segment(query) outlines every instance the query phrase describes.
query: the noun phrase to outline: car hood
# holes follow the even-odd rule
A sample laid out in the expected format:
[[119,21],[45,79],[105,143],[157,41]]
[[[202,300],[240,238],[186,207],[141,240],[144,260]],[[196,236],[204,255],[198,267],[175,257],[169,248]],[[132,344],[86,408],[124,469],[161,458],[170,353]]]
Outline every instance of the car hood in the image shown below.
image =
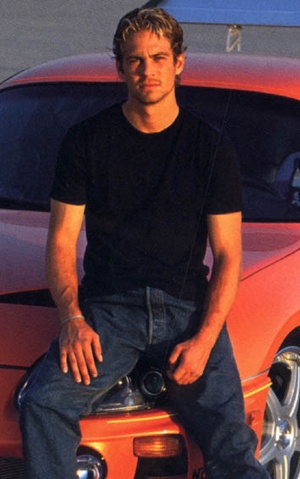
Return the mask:
[[[45,288],[47,284],[45,274],[45,249],[49,217],[49,213],[5,210],[0,210],[0,226],[1,244],[0,248],[1,262],[0,289],[1,294],[6,294],[23,291],[31,291]],[[243,224],[243,280],[247,277],[290,254],[300,248],[300,224],[253,224]],[[85,242],[85,235],[83,230],[80,238],[78,247],[79,267],[79,276],[82,276],[82,260]],[[212,262],[209,253],[206,262]]]
[[[45,250],[49,218],[49,213],[39,212],[22,211],[0,210],[0,258],[1,264],[0,287],[0,294],[5,294],[23,291],[30,291],[47,287],[45,272]],[[78,253],[79,258],[82,258],[84,246],[84,231],[79,242]],[[81,268],[81,260],[80,264],[79,268]]]
[[242,279],[245,279],[259,271],[300,249],[300,223],[294,223],[276,224],[272,223],[244,223],[243,228],[243,272]]

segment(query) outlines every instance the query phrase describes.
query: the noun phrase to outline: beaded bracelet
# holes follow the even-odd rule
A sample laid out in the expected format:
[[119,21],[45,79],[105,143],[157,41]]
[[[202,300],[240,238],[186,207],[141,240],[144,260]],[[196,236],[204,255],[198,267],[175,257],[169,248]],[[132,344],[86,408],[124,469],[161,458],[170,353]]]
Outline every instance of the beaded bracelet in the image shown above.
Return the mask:
[[78,319],[80,318],[84,319],[86,318],[82,315],[71,315],[73,316],[69,316],[62,321],[61,320],[61,325],[63,325],[73,319]]

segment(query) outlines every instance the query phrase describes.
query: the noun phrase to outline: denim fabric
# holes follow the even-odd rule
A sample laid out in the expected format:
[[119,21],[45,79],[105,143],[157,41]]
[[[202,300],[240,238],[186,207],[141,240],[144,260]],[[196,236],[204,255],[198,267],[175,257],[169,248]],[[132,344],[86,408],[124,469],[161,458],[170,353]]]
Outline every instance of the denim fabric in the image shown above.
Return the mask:
[[[85,301],[84,310],[87,320],[100,335],[103,352],[103,362],[98,364],[98,377],[92,380],[90,386],[74,383],[71,373],[63,374],[59,366],[59,350],[57,341],[52,343],[37,378],[25,395],[20,409],[20,424],[22,433],[26,475],[27,479],[76,479],[76,451],[80,441],[79,418],[84,415],[91,414],[103,395],[125,375],[133,369],[137,361],[143,356],[161,368],[165,366],[170,351],[175,344],[190,337],[198,326],[202,308],[193,302],[175,298],[158,289],[144,288],[138,290]],[[192,385],[180,386],[170,382],[168,386],[172,402],[186,428],[193,436],[203,451],[207,467],[207,478],[212,479],[252,479],[269,477],[253,456],[256,444],[256,436],[244,422],[243,401],[239,378],[226,328],[224,327],[212,352],[204,375]]]

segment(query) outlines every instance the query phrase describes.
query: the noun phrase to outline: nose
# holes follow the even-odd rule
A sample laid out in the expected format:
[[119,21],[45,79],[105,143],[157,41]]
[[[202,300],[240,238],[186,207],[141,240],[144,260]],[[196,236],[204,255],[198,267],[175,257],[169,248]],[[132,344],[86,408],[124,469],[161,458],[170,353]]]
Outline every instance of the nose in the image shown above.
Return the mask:
[[154,74],[154,63],[152,59],[150,58],[146,58],[142,60],[144,61],[140,63],[140,73],[144,75],[145,76],[150,76]]

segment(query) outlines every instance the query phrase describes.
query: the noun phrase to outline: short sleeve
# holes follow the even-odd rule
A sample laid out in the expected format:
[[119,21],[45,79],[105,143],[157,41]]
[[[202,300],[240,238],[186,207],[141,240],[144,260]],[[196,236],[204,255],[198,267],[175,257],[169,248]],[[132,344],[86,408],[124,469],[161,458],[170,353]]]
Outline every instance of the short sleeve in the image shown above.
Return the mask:
[[86,204],[87,165],[87,144],[85,136],[85,132],[84,123],[73,127],[68,131],[61,145],[58,156],[54,181],[51,193],[51,197],[56,200],[69,204],[80,205]]

